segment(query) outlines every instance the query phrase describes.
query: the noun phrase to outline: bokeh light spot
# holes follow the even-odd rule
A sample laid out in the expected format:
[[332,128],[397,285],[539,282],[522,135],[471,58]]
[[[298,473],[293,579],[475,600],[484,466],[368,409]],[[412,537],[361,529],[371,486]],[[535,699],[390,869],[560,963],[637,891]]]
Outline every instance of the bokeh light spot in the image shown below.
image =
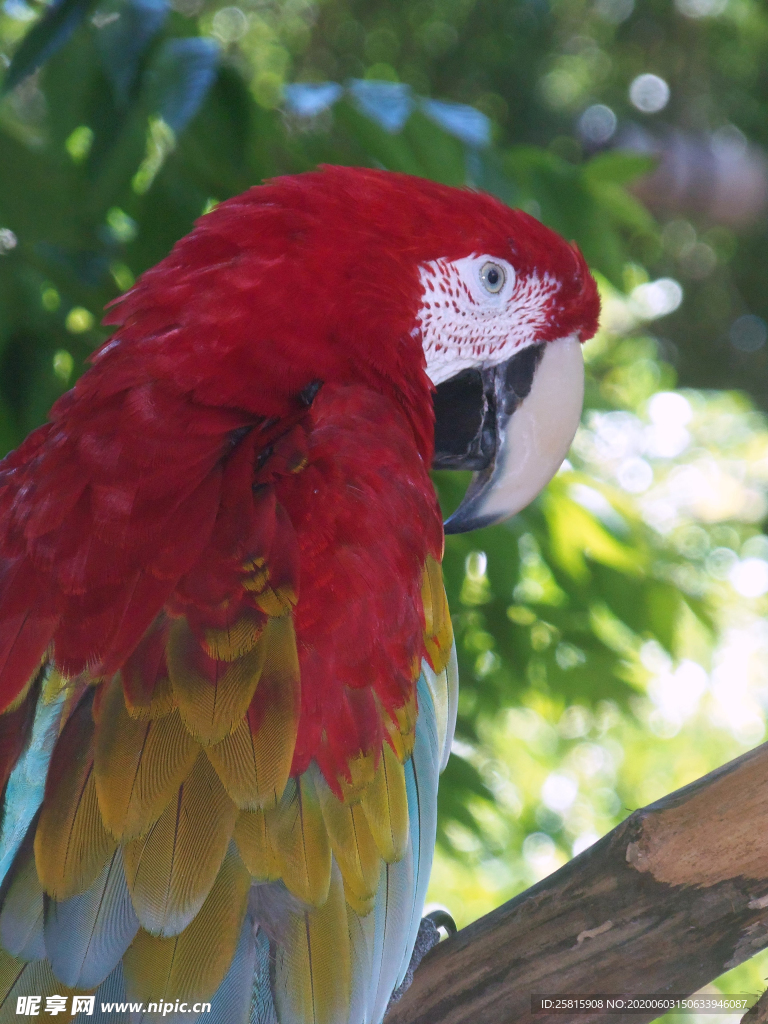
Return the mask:
[[76,163],[81,163],[86,159],[90,152],[94,138],[94,134],[91,128],[85,125],[81,125],[74,129],[65,142],[65,147],[71,159]]
[[41,294],[41,303],[44,309],[49,312],[53,312],[59,308],[61,300],[59,292],[52,286],[48,285],[43,287]]
[[632,82],[629,89],[629,97],[632,104],[643,113],[655,113],[665,108],[670,98],[670,89],[665,80],[654,74],[647,73],[636,77]]
[[595,13],[603,20],[611,24],[619,24],[628,19],[634,11],[635,5],[635,0],[596,0],[595,7]]
[[587,832],[578,836],[574,841],[572,845],[572,855],[575,856],[592,846],[600,837],[595,832]]
[[281,74],[270,70],[265,70],[256,75],[252,84],[253,94],[258,104],[266,109],[276,109],[282,101],[283,95],[283,78]]
[[136,222],[120,208],[116,207],[112,207],[107,213],[106,220],[110,234],[115,241],[125,244],[133,240],[136,236],[138,229]]
[[6,0],[2,7],[3,13],[9,17],[20,22],[27,22],[33,20],[36,15],[36,10],[22,0]]
[[7,228],[0,228],[0,255],[4,255],[8,253],[16,247],[18,243],[17,237],[14,232]]
[[77,334],[86,332],[94,326],[95,319],[92,313],[84,307],[73,307],[67,315],[65,322],[66,329],[71,333]]
[[212,23],[212,33],[225,45],[230,45],[244,36],[248,29],[248,21],[243,11],[239,7],[230,6],[221,8],[214,16]]
[[682,395],[676,392],[657,392],[650,400],[648,404],[648,415],[655,425],[670,428],[677,428],[690,422],[693,414],[689,401]]
[[768,337],[768,326],[761,317],[751,314],[746,314],[739,317],[732,325],[729,332],[729,339],[732,345],[740,351],[747,353],[756,352],[764,346]]
[[110,265],[110,272],[116,284],[121,291],[126,291],[132,287],[135,282],[134,274],[127,265],[123,263],[115,262]]
[[545,833],[535,832],[526,836],[523,845],[523,856],[535,869],[547,868],[555,856],[555,846],[551,837]]
[[578,122],[578,130],[584,141],[596,145],[601,145],[607,142],[613,135],[617,126],[617,117],[611,108],[603,104],[595,104],[585,109]]
[[735,563],[729,574],[729,581],[738,594],[748,598],[756,598],[768,593],[768,563],[761,558],[751,557]]
[[644,319],[655,319],[669,314],[677,309],[682,302],[684,293],[680,284],[672,278],[661,278],[655,281],[639,285],[632,290],[630,297],[636,308],[639,315]]
[[768,537],[764,534],[757,534],[744,542],[741,549],[741,554],[743,558],[750,558],[754,557],[762,559],[768,563]]
[[711,274],[717,265],[717,257],[712,247],[703,242],[696,242],[680,256],[681,269],[687,277],[694,280],[702,280]]
[[74,360],[71,354],[66,350],[61,349],[54,354],[52,362],[54,374],[65,384],[69,382],[74,368]]
[[653,481],[653,470],[648,462],[640,458],[635,457],[624,460],[619,467],[617,474],[617,479],[621,487],[629,493],[641,493],[648,489]]
[[675,0],[675,7],[682,14],[691,18],[699,18],[716,16],[720,14],[725,10],[728,0]]
[[578,785],[576,781],[568,776],[556,772],[550,774],[546,779],[542,787],[541,798],[546,807],[557,812],[567,811],[575,801],[578,791]]

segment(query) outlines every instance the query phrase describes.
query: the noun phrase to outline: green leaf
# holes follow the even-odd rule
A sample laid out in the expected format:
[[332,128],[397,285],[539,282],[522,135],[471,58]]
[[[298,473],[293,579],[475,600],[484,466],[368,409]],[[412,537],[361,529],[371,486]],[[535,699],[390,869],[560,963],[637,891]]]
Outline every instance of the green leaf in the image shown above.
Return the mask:
[[[620,227],[643,233],[653,233],[657,228],[652,216],[644,206],[621,186],[609,181],[600,179],[587,179],[589,191],[608,216],[613,228]],[[612,230],[608,225],[607,230]]]
[[595,182],[609,182],[621,185],[626,184],[654,170],[658,162],[657,157],[619,150],[612,150],[593,157],[583,168],[583,173],[588,180]]
[[674,652],[676,629],[682,605],[682,599],[678,589],[668,584],[661,582],[648,583],[645,598],[649,626],[658,640],[667,651]]
[[553,553],[559,565],[577,581],[589,580],[589,571],[586,559],[612,568],[629,576],[639,576],[643,574],[647,557],[645,552],[627,546],[611,535],[595,516],[578,503],[552,488],[545,493],[543,502],[551,535]]

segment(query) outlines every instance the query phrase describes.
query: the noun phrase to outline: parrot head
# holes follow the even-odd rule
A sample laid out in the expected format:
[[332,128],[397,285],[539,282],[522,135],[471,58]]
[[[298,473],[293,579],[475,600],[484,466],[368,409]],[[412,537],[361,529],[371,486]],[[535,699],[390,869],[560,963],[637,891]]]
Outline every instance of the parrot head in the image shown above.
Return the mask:
[[423,293],[418,320],[427,365],[426,371],[434,385],[435,433],[434,468],[474,469],[473,479],[460,506],[445,523],[446,533],[458,533],[490,525],[512,516],[530,503],[556,472],[569,449],[580,420],[585,386],[581,343],[596,333],[599,310],[598,291],[580,252],[529,215],[501,207],[495,233],[473,239],[471,252],[459,258],[430,260],[419,267]]
[[557,471],[575,434],[582,408],[584,380],[581,344],[596,332],[599,310],[597,287],[578,248],[524,212],[510,208],[489,195],[386,171],[330,166],[317,171],[273,180],[219,205],[166,258],[117,301],[106,322],[120,324],[120,333],[95,354],[96,365],[132,339],[131,349],[162,360],[161,374],[172,372],[175,384],[207,404],[249,408],[258,381],[259,414],[281,416],[326,384],[366,385],[395,399],[410,420],[421,457],[436,468],[469,469],[475,472],[462,504],[445,523],[446,532],[462,532],[504,520],[527,505]]

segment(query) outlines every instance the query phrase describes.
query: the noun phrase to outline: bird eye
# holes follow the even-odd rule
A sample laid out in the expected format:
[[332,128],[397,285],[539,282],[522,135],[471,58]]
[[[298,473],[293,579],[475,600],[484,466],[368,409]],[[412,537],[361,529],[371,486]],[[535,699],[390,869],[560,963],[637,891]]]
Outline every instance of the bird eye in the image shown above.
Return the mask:
[[500,265],[493,262],[486,262],[482,267],[480,271],[480,279],[485,289],[492,294],[496,294],[500,292],[504,286],[506,279],[506,275],[505,271]]

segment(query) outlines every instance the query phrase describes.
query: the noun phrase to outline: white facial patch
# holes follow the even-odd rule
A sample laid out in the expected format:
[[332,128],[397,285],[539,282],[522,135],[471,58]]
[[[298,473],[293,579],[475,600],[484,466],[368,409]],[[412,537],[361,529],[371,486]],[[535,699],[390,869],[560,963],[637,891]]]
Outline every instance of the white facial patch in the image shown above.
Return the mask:
[[[435,385],[454,376],[464,369],[481,365],[494,365],[509,358],[519,349],[539,341],[541,332],[549,324],[552,299],[561,286],[551,275],[519,277],[508,261],[482,253],[450,262],[439,258],[419,268],[423,296],[418,318],[429,377]],[[495,268],[501,271],[503,282],[500,287]]]

